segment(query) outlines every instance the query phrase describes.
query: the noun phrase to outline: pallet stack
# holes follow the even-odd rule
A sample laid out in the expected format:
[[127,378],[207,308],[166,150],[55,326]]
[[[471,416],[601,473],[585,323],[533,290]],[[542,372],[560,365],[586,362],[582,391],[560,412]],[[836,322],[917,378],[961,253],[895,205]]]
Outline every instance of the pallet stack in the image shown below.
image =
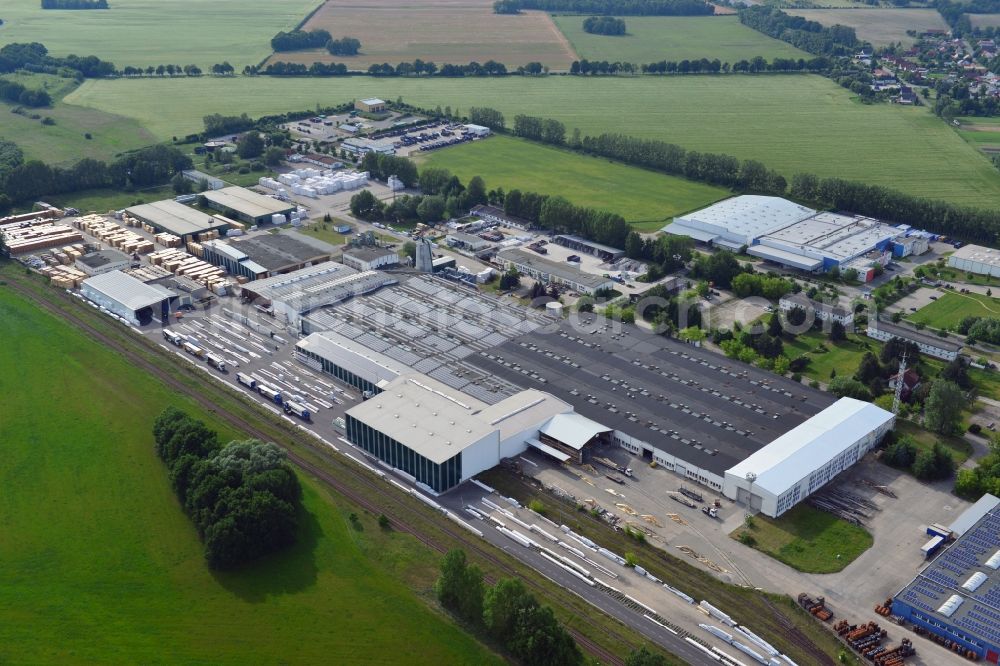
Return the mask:
[[11,256],[17,256],[33,252],[83,241],[83,236],[76,230],[66,225],[58,224],[41,224],[43,225],[14,228],[8,228],[3,231],[4,241]]
[[75,267],[69,266],[57,266],[53,267],[47,266],[40,270],[41,273],[49,277],[53,286],[68,289],[75,289],[79,287],[83,280],[87,279],[87,275]]
[[161,245],[168,248],[177,248],[182,246],[182,239],[175,235],[164,232],[155,235],[154,240]]
[[148,257],[153,265],[159,266],[176,275],[184,276],[207,287],[215,293],[220,294],[226,293],[230,286],[225,270],[221,268],[210,264],[182,250],[176,249],[165,249],[153,253]]
[[76,227],[102,240],[110,246],[129,254],[147,254],[155,249],[153,243],[144,237],[121,226],[99,215],[89,215],[77,219],[74,223]]

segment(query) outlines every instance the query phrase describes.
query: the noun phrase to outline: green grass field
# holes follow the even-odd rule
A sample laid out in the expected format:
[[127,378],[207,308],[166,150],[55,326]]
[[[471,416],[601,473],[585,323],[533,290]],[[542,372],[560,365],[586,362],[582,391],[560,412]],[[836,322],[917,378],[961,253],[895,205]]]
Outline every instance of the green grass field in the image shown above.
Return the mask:
[[873,537],[863,528],[847,522],[829,513],[800,503],[778,518],[771,519],[761,515],[755,515],[753,527],[749,528],[742,526],[732,533],[733,539],[746,530],[757,540],[753,547],[797,570],[808,573],[834,573],[842,570],[873,544]]
[[862,357],[869,348],[877,354],[880,344],[870,340],[863,335],[849,334],[846,341],[835,343],[830,342],[827,335],[820,331],[811,330],[792,339],[783,339],[785,355],[790,359],[803,355],[809,357],[810,363],[801,375],[825,383],[830,381],[831,371],[836,371],[837,376],[849,376],[855,373]]
[[[37,114],[43,118],[49,116],[55,121],[55,125],[43,125],[40,119],[32,119],[26,115],[10,113],[16,105],[0,102],[0,137],[16,142],[25,153],[25,158],[41,160],[51,164],[67,165],[85,157],[109,161],[120,152],[155,143],[157,139],[135,119],[124,117],[113,112],[64,104],[61,99],[77,85],[71,80],[49,75],[4,75],[4,79],[17,81],[28,87],[47,90],[53,98],[53,106],[49,108],[25,109],[25,114]],[[4,32],[0,26],[0,36]],[[92,138],[86,139],[88,132]]]
[[981,294],[972,293],[964,294],[949,292],[939,296],[937,300],[923,307],[915,313],[910,313],[907,319],[916,323],[921,323],[936,329],[953,329],[965,316],[994,317],[1000,317],[1000,300]]
[[[0,440],[5,444],[0,469],[2,486],[0,564],[0,663],[392,663],[403,653],[408,663],[503,663],[428,603],[436,558],[406,535],[378,530],[372,517],[363,517],[364,532],[349,527],[347,506],[336,504],[322,487],[304,478],[306,514],[297,546],[241,572],[211,573],[205,565],[200,542],[169,486],[166,470],[153,451],[150,429],[154,416],[169,403],[206,418],[203,408],[178,396],[81,333],[0,286]],[[225,439],[243,434],[223,431]]]
[[692,17],[625,17],[628,34],[624,36],[606,36],[586,33],[582,28],[583,16],[553,16],[556,24],[573,46],[581,59],[629,62],[639,64],[668,60],[696,59],[705,58],[730,63],[759,56],[770,60],[776,57],[809,59],[810,55],[782,41],[774,39],[741,24],[736,16]]
[[479,141],[432,152],[421,157],[421,164],[448,169],[465,181],[476,175],[482,176],[490,189],[498,187],[563,196],[576,205],[593,207],[620,214],[641,231],[657,231],[669,218],[725,198],[729,194],[726,190],[649,171],[505,136],[494,136],[485,141]]
[[55,55],[95,55],[119,66],[178,65],[196,64],[205,69],[213,64],[229,61],[239,72],[245,65],[258,63],[270,53],[270,39],[279,31],[292,29],[318,4],[320,0],[275,0],[248,5],[245,0],[216,0],[210,3],[199,0],[113,0],[110,10],[42,10],[38,0],[8,0],[3,3],[0,31],[0,45],[13,42],[42,42]]
[[555,118],[589,135],[609,131],[668,140],[694,150],[725,152],[741,158],[756,158],[786,174],[809,172],[893,186],[916,195],[944,198],[957,203],[991,205],[1000,198],[1000,174],[986,159],[925,108],[859,104],[847,91],[823,77],[806,75],[773,76],[600,78],[556,77],[451,80],[381,79],[361,77],[316,80],[237,77],[227,80],[89,80],[67,97],[69,103],[129,115],[162,139],[202,130],[202,116],[211,113],[262,115],[375,95],[432,107],[439,104],[466,111],[470,105],[496,107],[506,114],[509,125],[517,112]]

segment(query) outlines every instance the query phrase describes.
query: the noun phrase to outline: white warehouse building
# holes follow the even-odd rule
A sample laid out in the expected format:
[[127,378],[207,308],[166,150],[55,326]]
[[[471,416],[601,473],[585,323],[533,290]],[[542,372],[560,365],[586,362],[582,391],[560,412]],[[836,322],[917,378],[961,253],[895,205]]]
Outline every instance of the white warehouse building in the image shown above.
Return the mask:
[[993,276],[1000,276],[1000,250],[977,245],[965,245],[953,253],[948,259],[947,265],[962,271],[977,274]]
[[870,403],[850,398],[842,398],[831,406],[773,441],[726,472],[723,490],[726,497],[750,506],[768,516],[777,517],[823,486],[838,474],[854,464],[866,453],[879,443],[882,437],[894,426],[895,415]]

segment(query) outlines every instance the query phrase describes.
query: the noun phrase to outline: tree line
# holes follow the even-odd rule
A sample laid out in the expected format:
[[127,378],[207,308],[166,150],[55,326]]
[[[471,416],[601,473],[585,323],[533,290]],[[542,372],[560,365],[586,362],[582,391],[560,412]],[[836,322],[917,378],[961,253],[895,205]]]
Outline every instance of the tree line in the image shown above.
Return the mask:
[[272,51],[281,52],[320,48],[325,47],[333,38],[328,31],[321,29],[306,31],[300,29],[287,32],[283,31],[278,32],[270,41]]
[[584,31],[591,34],[595,34],[611,36],[620,36],[625,35],[627,31],[625,21],[621,19],[609,16],[592,16],[584,19],[582,26]]
[[122,189],[129,189],[159,185],[169,182],[172,176],[178,172],[192,167],[191,158],[174,147],[158,145],[123,154],[111,163],[86,158],[69,167],[52,166],[36,160],[21,163],[0,175],[0,211],[8,208],[14,203],[36,200],[44,196],[96,188],[111,187]]
[[256,440],[234,441],[222,446],[215,431],[176,408],[170,407],[158,416],[152,427],[156,451],[168,468],[171,484],[182,506],[195,525],[205,545],[205,558],[212,568],[227,569],[236,567],[291,545],[295,541],[301,504],[301,488],[298,478],[286,461],[286,455],[277,445]]
[[12,103],[34,108],[50,106],[52,101],[51,97],[47,91],[39,89],[30,89],[18,82],[0,79],[0,99]]
[[714,14],[714,6],[700,0],[497,0],[493,5],[494,12],[498,14],[517,14],[524,10],[539,10],[548,12],[573,13],[599,15],[630,15],[689,16],[710,15]]
[[840,25],[826,27],[817,22],[790,15],[776,8],[764,5],[757,5],[739,10],[739,19],[741,23],[773,38],[785,41],[796,47],[815,55],[828,56],[851,56],[861,45],[853,28]]
[[[183,66],[170,64],[163,64],[155,66],[151,65],[145,67],[139,66],[126,66],[117,73],[128,78],[175,76],[182,76],[195,77],[202,76],[204,72],[199,66],[192,64]],[[231,76],[235,74],[235,68],[227,61],[222,63],[213,64],[209,71],[213,76]]]
[[109,7],[107,0],[41,0],[41,9],[85,10],[94,9],[108,9]]
[[577,666],[585,661],[575,641],[558,620],[550,607],[540,604],[518,578],[502,578],[492,587],[486,588],[482,571],[477,565],[468,563],[464,550],[450,550],[444,557],[440,566],[440,575],[435,585],[435,592],[442,605],[453,612],[478,631],[484,631],[520,663],[530,666]]
[[454,78],[480,76],[533,76],[548,73],[548,68],[539,62],[532,62],[510,71],[503,63],[491,60],[481,63],[474,61],[464,65],[458,64],[444,64],[440,66],[433,62],[417,59],[411,62],[403,62],[393,65],[389,63],[373,64],[363,71],[349,69],[345,63],[327,63],[315,62],[310,65],[280,61],[270,63],[263,67],[249,64],[244,70],[244,75],[293,76],[314,76],[318,77],[345,76],[354,73],[364,73],[374,77],[411,77],[430,76]]
[[469,122],[487,127],[495,131],[501,131],[505,129],[505,119],[503,114],[497,110],[486,107],[469,107]]
[[297,29],[288,32],[280,31],[271,40],[271,48],[276,52],[283,52],[312,49],[325,48],[331,55],[350,56],[357,55],[360,50],[361,42],[355,38],[349,37],[334,39],[327,30],[319,29],[308,31]]
[[93,78],[111,76],[117,72],[114,63],[101,60],[95,56],[81,56],[71,55],[64,57],[49,56],[46,46],[33,41],[32,43],[11,43],[0,48],[0,73],[10,73],[21,69],[32,72],[55,74],[64,74],[68,72],[75,76]]
[[733,63],[723,62],[717,59],[685,59],[678,61],[661,61],[636,65],[629,62],[613,61],[592,61],[585,59],[572,62],[569,71],[570,75],[589,76],[631,74],[638,73],[652,75],[677,74],[710,74],[784,72],[825,72],[831,69],[832,63],[827,57],[819,56],[809,59],[774,58],[770,63],[760,55],[749,60],[742,59]]

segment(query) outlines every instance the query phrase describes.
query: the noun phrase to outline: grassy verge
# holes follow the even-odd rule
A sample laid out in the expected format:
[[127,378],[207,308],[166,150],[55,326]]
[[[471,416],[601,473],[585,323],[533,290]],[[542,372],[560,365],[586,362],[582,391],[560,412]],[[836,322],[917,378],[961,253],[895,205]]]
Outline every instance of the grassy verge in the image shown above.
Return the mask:
[[[384,555],[373,563],[373,568],[325,559],[328,550],[314,550],[315,556],[309,565],[317,567],[317,580],[331,575],[333,581],[316,586],[314,604],[305,620],[301,619],[297,604],[299,598],[288,581],[298,570],[275,572],[271,587],[256,595],[237,596],[250,604],[263,619],[247,623],[251,636],[240,638],[239,655],[231,660],[246,662],[248,657],[257,661],[275,651],[274,661],[285,659],[302,644],[309,643],[308,651],[327,645],[326,656],[316,655],[317,660],[345,655],[342,661],[356,661],[372,655],[372,639],[384,640],[382,627],[389,633],[396,633],[388,607],[395,607],[414,614],[414,618],[401,621],[399,627],[405,628],[422,618],[424,632],[395,651],[389,647],[387,654],[408,654],[419,644],[421,653],[412,657],[420,662],[426,644],[432,654],[427,661],[469,663],[492,662],[495,657],[472,642],[469,655],[454,652],[468,647],[470,639],[464,634],[450,638],[453,628],[446,620],[442,626],[434,617],[444,619],[431,595],[431,586],[436,575],[437,553],[408,536],[395,535],[408,545],[402,550],[385,547],[377,541],[365,546],[363,536],[373,530],[366,527],[364,532],[348,531],[343,543],[334,543],[334,550],[362,549],[363,553]],[[445,548],[469,546],[442,529],[440,515],[386,485],[374,497],[363,479],[369,476],[271,414],[263,411],[258,404],[233,391],[223,390],[186,364],[178,364],[173,356],[81,303],[45,286],[37,276],[25,276],[20,267],[8,264],[0,267],[0,280],[14,281],[33,291],[35,299],[43,299],[60,310],[82,319],[127,348],[141,353],[174,381],[200,396],[212,394],[214,419],[208,417],[210,423],[233,417],[245,420],[265,438],[276,442],[349,485],[353,492],[363,493],[377,505],[372,514],[365,513],[327,485],[311,477],[303,479],[323,501],[309,506],[318,516],[328,502],[332,501],[340,508],[337,519],[345,523],[349,511],[361,514],[367,527],[375,521],[375,512],[384,512],[391,516],[405,510],[406,524]],[[490,576],[510,575],[511,570],[537,590],[538,596],[554,607],[557,616],[568,627],[584,633],[607,650],[622,656],[645,641],[614,620],[598,612],[570,591],[555,586],[532,569],[497,550],[497,561],[488,561],[476,553],[469,555]],[[208,635],[216,623],[228,624],[231,611],[224,607],[211,614],[194,614],[201,626],[169,615],[178,608],[164,608],[163,589],[169,591],[173,585],[186,584],[183,570],[161,572],[155,567],[172,565],[177,558],[168,551],[165,556],[155,552],[150,569],[156,576],[156,585],[143,587],[141,600],[166,617],[163,632],[177,632],[166,638],[180,642],[204,639],[198,649],[213,650],[212,655],[179,660],[221,662],[229,653],[219,655],[222,650],[219,635]],[[160,510],[187,527],[186,547],[193,551],[187,556],[201,564],[200,549],[186,519],[178,510],[158,460],[143,460],[153,450],[144,439],[137,450],[108,447],[108,456],[116,456],[119,465],[136,465],[137,455],[144,466],[154,464],[158,478],[153,488],[162,495],[156,502],[168,501],[169,506]],[[350,586],[355,577],[360,577],[359,586],[370,583],[374,586],[356,603],[371,605],[381,616],[364,620],[370,609],[346,607],[335,599],[341,592],[338,586]],[[60,345],[76,349],[84,359],[92,355],[117,357],[74,329],[61,324],[62,329],[72,331],[72,345]],[[128,377],[137,376],[144,382],[150,382],[174,404],[184,406],[185,397],[148,377],[138,374],[129,366],[127,377],[122,380],[123,392],[129,390]],[[366,622],[364,641],[346,641],[340,628],[345,617]],[[375,578],[386,572],[400,576],[408,586],[400,600],[391,595],[393,584],[391,575],[377,585],[366,580],[370,572],[380,568]],[[0,622],[0,657],[7,657],[3,650],[20,650],[23,643],[11,643],[9,638],[28,639],[8,633],[10,623]],[[202,608],[197,594],[204,585],[212,589],[211,581],[200,577],[191,583],[193,597],[182,609]],[[148,432],[147,415],[137,413],[140,407],[130,394],[122,403],[129,406],[126,413],[140,419],[142,433]],[[133,530],[115,536],[140,541],[149,541],[148,527],[144,522],[142,535]],[[114,478],[104,488],[116,493],[139,492],[127,483],[120,492],[121,480]],[[113,585],[123,586],[114,576],[123,575],[131,585],[136,581],[125,572],[111,570],[104,572]],[[36,607],[49,609],[47,604],[38,605],[43,596],[29,589],[21,592]],[[49,545],[53,554],[74,547],[72,543],[64,539]],[[140,652],[122,636],[124,660]],[[408,604],[406,593],[426,600],[432,613],[426,614],[427,606]],[[149,609],[134,612],[135,622],[152,622]],[[441,656],[437,637],[444,637],[454,654]],[[76,360],[60,367],[60,373],[75,369],[81,363]],[[21,619],[23,603],[0,606],[20,609],[10,619]],[[319,521],[322,532],[336,538],[338,532]],[[126,434],[116,427],[115,434],[107,440],[116,443]],[[270,641],[265,650],[254,652],[259,641]],[[190,412],[204,417],[203,408],[192,405]],[[274,633],[285,631],[285,623],[291,623],[286,636],[274,637]],[[93,639],[85,630],[78,640]],[[93,609],[85,606],[81,613],[93,613]],[[278,607],[273,616],[269,614],[271,605]],[[357,647],[351,654],[346,642]],[[35,588],[42,582],[32,577]],[[118,619],[119,623],[129,628],[128,622]],[[0,429],[7,424],[0,419]],[[225,430],[225,436],[236,434]],[[107,604],[118,603],[109,598]],[[19,503],[9,510],[16,511]],[[5,544],[0,544],[2,555]]]
[[880,345],[862,336],[849,334],[846,340],[836,343],[829,341],[828,336],[821,331],[812,330],[790,339],[783,339],[784,355],[790,359],[804,355],[810,359],[810,363],[802,374],[806,377],[825,383],[830,380],[832,371],[836,371],[837,376],[852,375],[856,372],[861,359],[865,352],[871,350],[877,352]]
[[343,245],[348,241],[349,237],[348,235],[338,233],[331,228],[337,223],[329,223],[320,221],[298,228],[299,232],[326,242],[336,246]]
[[937,441],[950,452],[957,466],[959,466],[972,455],[973,450],[971,444],[959,436],[943,436],[925,429],[909,421],[901,419],[897,421],[896,430],[899,435],[910,435],[918,450],[930,450]]
[[920,323],[935,329],[952,329],[965,317],[969,316],[986,317],[1000,317],[1000,300],[983,294],[947,292],[939,296],[936,300],[921,308],[915,313],[910,313],[907,319],[916,323]]
[[864,528],[847,522],[829,513],[804,504],[798,504],[776,520],[759,515],[753,518],[752,527],[741,526],[730,535],[741,542],[740,535],[745,533],[752,536],[753,542],[747,544],[799,571],[807,573],[834,573],[842,570],[873,545],[873,538]]
[[833,664],[839,649],[839,643],[833,634],[801,609],[793,599],[785,595],[764,592],[723,583],[709,573],[696,568],[661,549],[648,543],[640,544],[622,533],[612,531],[606,524],[545,492],[532,482],[498,468],[479,476],[484,482],[525,504],[533,500],[541,501],[546,508],[548,517],[554,521],[563,524],[617,552],[633,551],[637,554],[639,564],[658,577],[699,600],[706,600],[752,626],[753,630],[769,641],[786,650],[787,654],[798,663]]

